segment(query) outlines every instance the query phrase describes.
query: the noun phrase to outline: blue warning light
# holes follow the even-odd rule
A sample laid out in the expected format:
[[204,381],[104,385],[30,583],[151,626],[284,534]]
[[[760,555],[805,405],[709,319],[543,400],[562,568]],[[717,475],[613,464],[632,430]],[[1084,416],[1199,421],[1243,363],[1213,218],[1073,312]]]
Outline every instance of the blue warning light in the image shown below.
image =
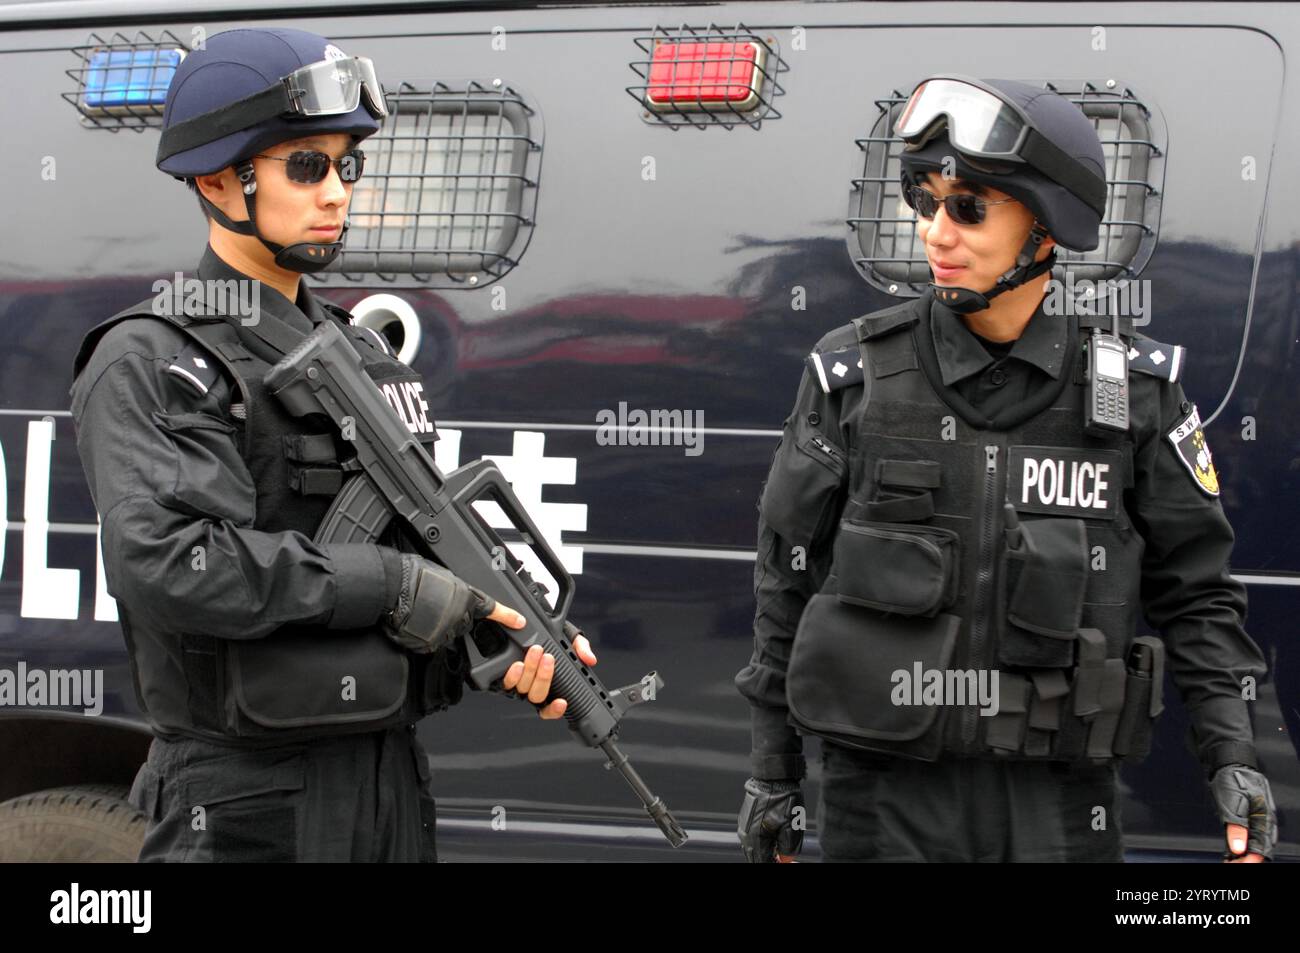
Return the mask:
[[117,50],[99,49],[92,54],[85,72],[84,105],[88,108],[109,111],[118,111],[131,107],[163,106],[165,102],[167,90],[183,55],[181,51],[175,49]]

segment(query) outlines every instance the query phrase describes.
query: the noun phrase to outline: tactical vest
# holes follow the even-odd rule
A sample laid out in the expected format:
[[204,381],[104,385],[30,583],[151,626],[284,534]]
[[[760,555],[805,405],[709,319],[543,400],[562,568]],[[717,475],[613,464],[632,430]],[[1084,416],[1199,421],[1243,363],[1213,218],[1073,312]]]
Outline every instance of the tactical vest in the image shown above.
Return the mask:
[[1084,432],[1082,403],[1087,393],[1080,329],[1073,322],[1061,375],[1017,411],[1011,426],[996,428],[952,391],[944,389],[935,353],[917,340],[928,331],[929,297],[856,321],[868,398],[858,418],[849,474],[849,496],[834,541],[832,570],[800,619],[786,683],[792,719],[801,729],[849,746],[931,761],[941,754],[1066,761],[1145,757],[1153,723],[1162,708],[1163,642],[1151,636],[1135,638],[1144,540],[1134,527],[1128,506],[1135,476],[1132,432],[1100,437]]
[[[158,732],[262,744],[278,744],[315,737],[377,730],[405,723],[459,701],[463,688],[460,656],[454,650],[425,655],[408,652],[385,636],[379,624],[367,629],[331,630],[322,625],[285,624],[262,639],[233,640],[186,632],[156,632],[132,622],[130,606],[118,605],[139,703]],[[297,531],[312,538],[343,483],[358,469],[333,423],[325,415],[290,416],[262,383],[267,373],[303,335],[282,323],[261,322],[261,337],[225,318],[157,315],[149,299],[108,319],[88,332],[75,363],[78,374],[104,332],[120,321],[138,316],[168,321],[191,339],[168,370],[204,393],[223,369],[233,382],[230,426],[256,488],[254,529],[269,532]],[[368,373],[430,454],[438,434],[419,399],[421,377],[390,354],[375,331],[351,326],[348,311],[318,300],[328,319],[336,321],[355,346]],[[394,523],[375,543],[409,550]]]

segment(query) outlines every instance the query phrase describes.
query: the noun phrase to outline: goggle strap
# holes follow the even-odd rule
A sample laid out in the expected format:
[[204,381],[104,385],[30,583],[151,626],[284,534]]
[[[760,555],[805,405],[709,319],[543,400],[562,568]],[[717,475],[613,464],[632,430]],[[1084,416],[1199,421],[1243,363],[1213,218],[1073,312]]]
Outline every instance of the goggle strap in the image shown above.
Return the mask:
[[1086,204],[1100,216],[1104,216],[1106,208],[1107,187],[1105,182],[1086,170],[1079,162],[1068,155],[1030,126],[1020,154],[1024,161],[1076,195],[1082,197]]

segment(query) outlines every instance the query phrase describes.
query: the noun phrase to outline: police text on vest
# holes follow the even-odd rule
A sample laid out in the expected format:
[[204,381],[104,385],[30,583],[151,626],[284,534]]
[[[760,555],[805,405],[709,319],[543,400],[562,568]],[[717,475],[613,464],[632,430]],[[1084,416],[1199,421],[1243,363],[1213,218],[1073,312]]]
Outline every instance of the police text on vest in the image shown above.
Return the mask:
[[1039,503],[1064,506],[1103,509],[1107,506],[1103,492],[1109,487],[1106,478],[1110,465],[1084,461],[1042,460],[1026,457],[1024,461],[1021,503],[1029,502],[1031,493],[1036,493]]
[[1116,515],[1118,494],[1122,486],[1122,459],[1117,451],[1106,449],[1080,449],[1064,447],[1013,447],[1009,451],[1007,499],[1019,510],[1091,518],[1113,519]]
[[428,403],[422,399],[423,384],[418,381],[385,382],[381,388],[383,394],[396,411],[411,433],[428,433],[435,428],[428,418]]

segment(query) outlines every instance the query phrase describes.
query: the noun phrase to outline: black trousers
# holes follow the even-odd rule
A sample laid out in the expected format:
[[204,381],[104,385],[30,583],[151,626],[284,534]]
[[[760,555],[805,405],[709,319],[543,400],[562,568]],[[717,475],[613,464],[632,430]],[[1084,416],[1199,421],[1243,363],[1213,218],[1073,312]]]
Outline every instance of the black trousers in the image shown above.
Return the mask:
[[820,843],[826,861],[941,862],[1017,862],[1021,861],[1122,862],[1123,856],[1115,766],[1048,762],[1020,762],[949,757],[930,763],[864,752],[823,741],[823,776],[817,817]]
[[259,862],[280,861],[436,862],[434,801],[430,793],[428,759],[411,725],[372,733],[351,735],[262,750],[240,749],[190,739],[171,741],[155,738],[131,789],[130,802],[150,818],[139,861]]

